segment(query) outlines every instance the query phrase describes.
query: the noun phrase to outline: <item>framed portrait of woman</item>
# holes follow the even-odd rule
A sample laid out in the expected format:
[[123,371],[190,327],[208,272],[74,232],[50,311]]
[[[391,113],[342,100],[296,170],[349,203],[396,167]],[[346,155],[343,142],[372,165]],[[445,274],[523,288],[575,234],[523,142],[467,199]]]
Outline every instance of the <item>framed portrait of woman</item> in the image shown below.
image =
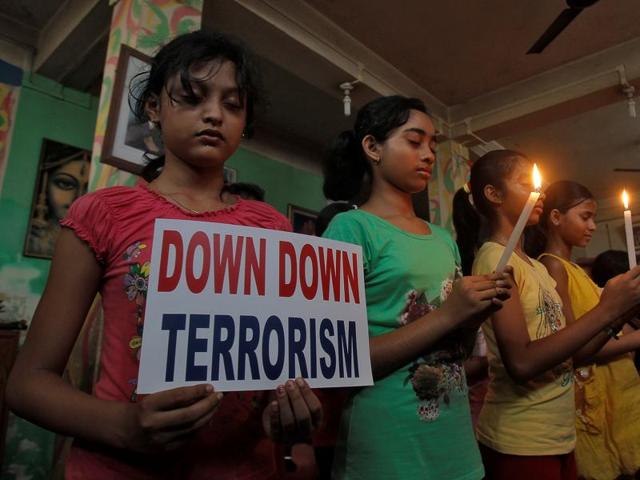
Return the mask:
[[[102,153],[101,162],[138,175],[141,173],[147,162],[147,155],[157,155],[162,152],[159,132],[147,122],[141,121],[136,117],[131,109],[131,105],[135,104],[136,88],[138,81],[144,81],[146,72],[150,69],[151,59],[145,55],[126,45],[122,45],[117,67]],[[130,90],[132,95],[130,99]]]
[[87,191],[89,176],[91,152],[87,150],[48,139],[44,139],[42,145],[39,166],[35,184],[29,222],[23,252],[25,256],[44,258],[51,258],[60,228],[59,222],[65,217],[73,201]]

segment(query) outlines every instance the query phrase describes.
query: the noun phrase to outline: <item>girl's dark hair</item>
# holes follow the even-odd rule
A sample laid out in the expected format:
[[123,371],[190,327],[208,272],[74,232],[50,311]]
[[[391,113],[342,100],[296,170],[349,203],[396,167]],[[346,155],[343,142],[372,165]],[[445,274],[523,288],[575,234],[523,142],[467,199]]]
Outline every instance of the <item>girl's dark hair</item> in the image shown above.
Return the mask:
[[453,198],[452,215],[453,224],[456,232],[456,242],[460,251],[462,271],[464,275],[470,275],[473,262],[478,244],[479,235],[470,235],[464,232],[479,232],[482,226],[482,222],[480,217],[475,211],[471,214],[467,211],[473,208],[469,202],[469,194],[464,188],[460,188],[455,194]]
[[547,239],[547,233],[549,217],[553,210],[557,210],[563,214],[585,201],[595,198],[588,188],[576,182],[564,180],[556,182],[550,185],[545,191],[544,207],[538,224],[525,230],[525,238],[524,245],[526,253],[532,258],[536,258],[545,251]]
[[[145,122],[149,120],[145,108],[147,102],[153,94],[159,97],[170,79],[177,74],[186,94],[196,96],[192,86],[208,79],[206,78],[194,78],[190,70],[195,63],[226,60],[235,64],[236,80],[241,100],[246,108],[246,121],[245,134],[250,135],[253,127],[255,107],[260,101],[262,90],[259,71],[251,53],[240,41],[224,34],[201,30],[176,37],[160,49],[152,60],[150,70],[138,75],[132,80],[129,91],[129,101],[132,111],[139,120]],[[150,181],[157,177],[164,163],[164,156],[147,155],[148,162],[142,173],[144,179]],[[210,76],[217,74],[217,67],[212,67]],[[171,96],[172,92],[165,90]]]
[[355,206],[349,203],[341,202],[334,202],[326,206],[321,210],[316,218],[315,227],[316,235],[321,236],[325,232],[331,221],[336,215],[356,208]]
[[323,190],[326,197],[332,200],[351,200],[359,194],[363,188],[367,188],[372,176],[371,166],[360,144],[365,136],[371,135],[379,142],[384,142],[393,130],[405,124],[409,118],[411,109],[430,114],[421,100],[402,96],[387,96],[373,100],[359,110],[353,130],[344,131],[335,139],[324,162],[324,181]]
[[627,252],[619,250],[607,250],[607,251],[600,253],[594,260],[591,266],[591,274],[592,278],[597,285],[601,287],[604,287],[608,280],[620,274],[624,273],[629,270],[629,265]]
[[527,156],[516,150],[495,150],[487,153],[474,162],[471,168],[470,180],[468,186],[470,194],[465,189],[461,189],[455,194],[453,202],[453,221],[457,236],[456,241],[460,250],[463,272],[466,276],[470,273],[476,251],[484,237],[483,233],[488,229],[487,223],[492,221],[494,215],[494,209],[484,194],[484,188],[488,185],[492,185],[499,190],[503,190],[505,186],[505,181],[519,162],[529,160]]
[[223,193],[228,192],[233,195],[237,195],[244,199],[252,199],[258,201],[264,202],[265,198],[265,190],[255,183],[238,182],[225,185],[222,188],[220,193],[221,197]]

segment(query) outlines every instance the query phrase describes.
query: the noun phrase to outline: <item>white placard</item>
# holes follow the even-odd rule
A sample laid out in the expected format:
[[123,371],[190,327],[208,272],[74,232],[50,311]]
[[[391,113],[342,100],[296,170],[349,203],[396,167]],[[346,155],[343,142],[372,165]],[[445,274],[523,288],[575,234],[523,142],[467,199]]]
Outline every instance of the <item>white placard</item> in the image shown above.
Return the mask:
[[366,386],[372,384],[361,247],[327,239],[263,229],[207,222],[159,219],[155,225],[137,393],[150,393],[177,387],[211,382],[218,391],[232,391],[272,389],[290,378],[305,377],[312,387]]

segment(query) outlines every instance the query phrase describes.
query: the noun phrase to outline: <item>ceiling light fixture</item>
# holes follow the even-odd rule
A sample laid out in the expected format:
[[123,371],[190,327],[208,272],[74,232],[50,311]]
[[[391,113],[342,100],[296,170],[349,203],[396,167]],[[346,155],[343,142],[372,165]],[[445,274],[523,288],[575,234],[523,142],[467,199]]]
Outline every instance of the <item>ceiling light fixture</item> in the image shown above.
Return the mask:
[[340,84],[339,87],[343,94],[343,111],[345,116],[351,116],[351,93],[354,89],[357,84],[361,83],[363,79],[364,65],[360,63],[357,64],[358,72],[356,78],[350,81],[347,81]]
[[343,98],[344,116],[351,116],[351,97],[350,95],[356,84],[357,84],[361,81],[356,79],[356,80],[341,83],[339,87],[343,93]]
[[622,92],[626,95],[627,99],[628,113],[631,118],[636,118],[635,93],[635,87],[629,84],[623,87]]
[[627,100],[628,113],[631,118],[636,118],[636,104],[635,100],[636,88],[631,84],[627,81],[625,69],[624,65],[619,65],[616,69],[619,76],[619,80],[622,92],[626,96]]

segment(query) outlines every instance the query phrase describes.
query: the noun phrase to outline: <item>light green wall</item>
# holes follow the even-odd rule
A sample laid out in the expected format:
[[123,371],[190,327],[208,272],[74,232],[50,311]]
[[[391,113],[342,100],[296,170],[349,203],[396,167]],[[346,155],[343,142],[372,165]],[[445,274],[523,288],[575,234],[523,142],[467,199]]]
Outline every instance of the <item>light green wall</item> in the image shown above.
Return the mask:
[[287,205],[291,204],[312,210],[319,211],[327,204],[322,192],[322,179],[320,175],[296,168],[288,164],[273,160],[260,154],[241,148],[227,161],[226,166],[237,169],[237,181],[259,184],[266,192],[266,201],[282,213],[287,215]]
[[[25,72],[18,102],[7,164],[0,201],[0,217],[2,221],[0,239],[0,292],[8,296],[7,307],[28,321],[43,290],[50,264],[49,260],[23,257],[22,253],[30,212],[43,137],[91,150],[97,110],[97,99],[85,94],[64,88],[56,82]],[[49,478],[53,451],[53,434],[12,415],[9,426],[2,475],[3,479],[29,478],[33,480]]]

